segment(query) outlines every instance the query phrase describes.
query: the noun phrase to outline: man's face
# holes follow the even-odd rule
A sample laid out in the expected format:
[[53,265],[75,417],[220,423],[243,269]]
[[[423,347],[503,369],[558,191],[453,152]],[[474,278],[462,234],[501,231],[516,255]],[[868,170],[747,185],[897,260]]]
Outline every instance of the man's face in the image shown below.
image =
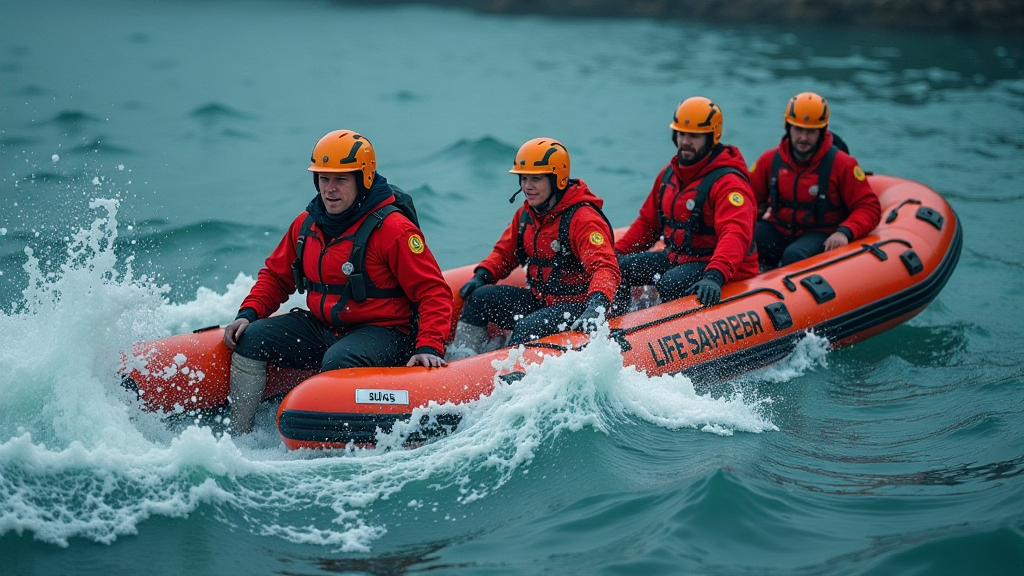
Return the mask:
[[817,146],[822,134],[822,129],[811,129],[790,125],[788,126],[790,143],[795,156],[799,158],[807,158]]
[[533,208],[537,208],[544,205],[550,198],[552,193],[551,184],[551,180],[548,175],[536,174],[521,174],[519,177],[519,183],[521,188],[526,196],[527,203]]
[[711,133],[705,133],[681,132],[676,131],[675,136],[675,140],[680,161],[683,165],[691,165],[703,158],[707,151],[708,146],[711,140]]
[[328,214],[340,214],[350,207],[355,201],[358,190],[356,178],[362,176],[357,172],[346,172],[340,173],[318,172],[318,180],[321,198]]

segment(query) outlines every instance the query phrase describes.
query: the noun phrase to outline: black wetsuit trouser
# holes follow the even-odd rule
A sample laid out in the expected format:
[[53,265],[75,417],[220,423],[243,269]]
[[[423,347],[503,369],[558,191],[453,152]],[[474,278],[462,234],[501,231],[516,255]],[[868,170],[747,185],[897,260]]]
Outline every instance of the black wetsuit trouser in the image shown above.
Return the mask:
[[507,345],[514,346],[532,340],[566,330],[585,309],[586,303],[565,302],[546,306],[531,293],[530,289],[501,285],[486,285],[474,291],[463,307],[460,320],[474,326],[485,327],[492,322],[501,328],[513,331]]
[[755,242],[757,246],[760,268],[766,270],[789,264],[815,255],[824,252],[824,242],[831,234],[820,232],[805,232],[792,240],[770,223],[764,220],[756,222],[755,235]]
[[664,250],[659,252],[639,252],[620,256],[618,260],[621,273],[621,282],[616,294],[615,309],[617,313],[625,311],[629,305],[632,287],[652,285],[657,289],[662,303],[684,297],[691,286],[700,279],[708,262],[693,262],[681,264],[672,264]]
[[248,325],[236,345],[235,352],[243,357],[267,362],[272,365],[285,368],[329,370],[352,367],[403,366],[411,356],[413,339],[398,328],[369,325],[354,326],[348,329],[336,329],[326,325],[308,311],[297,308],[286,314],[258,320]]

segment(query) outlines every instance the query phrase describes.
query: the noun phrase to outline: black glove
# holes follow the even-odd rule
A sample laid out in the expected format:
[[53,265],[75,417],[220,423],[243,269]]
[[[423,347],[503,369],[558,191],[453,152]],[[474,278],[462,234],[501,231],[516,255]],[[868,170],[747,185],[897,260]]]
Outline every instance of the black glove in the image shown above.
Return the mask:
[[591,294],[586,303],[586,307],[571,326],[571,330],[584,330],[593,327],[595,328],[600,315],[598,308],[603,308],[606,317],[610,313],[611,307],[611,303],[605,294],[598,292]]
[[482,268],[477,268],[472,279],[465,283],[460,289],[459,294],[462,300],[467,300],[478,287],[494,283],[494,278],[492,273],[486,269]]
[[687,295],[696,295],[699,303],[705,306],[713,306],[720,302],[721,296],[721,287],[724,283],[724,276],[717,270],[711,269],[704,272],[703,277],[688,288]]

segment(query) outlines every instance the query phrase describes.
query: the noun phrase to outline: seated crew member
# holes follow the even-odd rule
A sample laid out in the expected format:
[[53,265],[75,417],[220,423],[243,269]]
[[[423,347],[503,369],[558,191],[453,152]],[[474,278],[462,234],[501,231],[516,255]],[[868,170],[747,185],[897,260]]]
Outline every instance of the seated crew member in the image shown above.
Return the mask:
[[790,98],[783,116],[786,133],[778,146],[764,152],[751,169],[751,184],[764,217],[756,224],[755,237],[762,269],[769,269],[794,262],[847,244],[866,235],[879,224],[881,210],[879,200],[866,181],[865,173],[837,138],[828,130],[829,108],[824,98],[812,92],[805,92]]
[[[487,341],[487,327],[490,322],[512,331],[507,345],[516,345],[566,329],[585,329],[594,323],[601,312],[607,313],[620,277],[612,242],[612,229],[601,210],[603,201],[592,193],[584,181],[569,178],[570,160],[567,150],[559,141],[547,137],[527,141],[517,153],[510,173],[518,175],[519,185],[526,198],[488,256],[476,267],[474,276],[458,291],[464,303],[452,347],[468,348],[478,352]],[[525,266],[528,288],[492,284],[508,275],[519,266]]]
[[[224,342],[233,352],[230,373],[230,409],[232,430],[236,433],[250,432],[267,380],[267,363],[289,368],[329,370],[352,367],[415,365],[430,367],[444,366],[444,344],[449,333],[454,302],[452,294],[418,227],[396,206],[396,194],[404,195],[377,172],[374,148],[364,136],[349,130],[336,130],[316,142],[309,167],[318,193],[292,224],[259,273],[257,281],[241,305],[236,319],[225,328]],[[285,315],[271,316],[295,289],[308,291],[306,301],[309,310],[295,309]]]
[[[704,97],[692,97],[679,104],[670,126],[676,153],[659,174],[635,221],[615,245],[622,275],[622,283],[616,297],[616,312],[624,311],[629,304],[632,286],[655,285],[663,302],[694,294],[703,306],[712,306],[720,302],[722,285],[728,281],[749,278],[758,272],[757,256],[753,243],[753,233],[756,211],[743,159],[737,147],[720,143],[723,124],[722,112],[716,104]],[[657,252],[646,251],[663,236],[666,248]]]

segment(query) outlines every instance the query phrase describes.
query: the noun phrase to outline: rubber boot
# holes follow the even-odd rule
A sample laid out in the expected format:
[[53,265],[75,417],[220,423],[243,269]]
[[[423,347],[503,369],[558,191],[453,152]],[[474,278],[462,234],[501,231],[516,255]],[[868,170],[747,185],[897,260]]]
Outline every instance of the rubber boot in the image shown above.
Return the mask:
[[255,419],[255,414],[267,383],[267,362],[247,358],[237,354],[232,354],[230,373],[230,383],[229,402],[232,433],[236,435],[246,434],[252,431]]
[[489,340],[486,327],[480,327],[462,321],[458,321],[456,327],[456,331],[451,346],[448,347],[450,359],[456,359],[465,358],[482,352]]

